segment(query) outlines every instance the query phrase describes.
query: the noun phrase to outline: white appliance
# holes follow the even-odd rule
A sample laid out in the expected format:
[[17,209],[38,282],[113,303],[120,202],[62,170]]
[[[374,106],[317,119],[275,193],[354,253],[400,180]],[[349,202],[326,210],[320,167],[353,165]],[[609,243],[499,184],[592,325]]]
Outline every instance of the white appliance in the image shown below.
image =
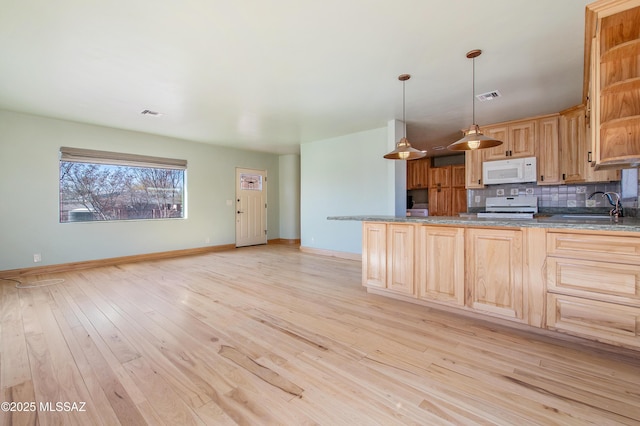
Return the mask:
[[413,216],[420,217],[427,217],[428,215],[428,209],[424,208],[419,208],[417,209],[413,208],[411,209],[407,209],[407,214],[406,212],[407,217]]
[[481,212],[476,215],[480,218],[497,218],[520,219],[533,219],[533,215],[538,212],[538,196],[515,196],[513,197],[487,197],[485,204],[485,212]]
[[531,182],[537,182],[536,161],[536,157],[521,158],[483,162],[483,183],[486,185]]

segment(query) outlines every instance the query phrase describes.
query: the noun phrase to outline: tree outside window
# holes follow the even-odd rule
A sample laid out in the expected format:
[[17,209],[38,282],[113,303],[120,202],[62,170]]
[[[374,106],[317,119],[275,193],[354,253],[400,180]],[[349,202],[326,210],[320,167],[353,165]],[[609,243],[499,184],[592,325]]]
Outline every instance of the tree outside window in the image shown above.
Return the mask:
[[99,163],[67,161],[60,160],[60,222],[107,221],[120,220],[184,218],[184,185],[185,169],[180,169],[103,164]]

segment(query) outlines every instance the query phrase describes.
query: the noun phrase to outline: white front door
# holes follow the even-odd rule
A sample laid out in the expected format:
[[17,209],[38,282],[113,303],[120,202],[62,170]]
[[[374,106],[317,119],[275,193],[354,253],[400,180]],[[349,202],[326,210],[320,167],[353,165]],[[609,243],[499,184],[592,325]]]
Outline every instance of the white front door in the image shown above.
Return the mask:
[[236,247],[263,244],[267,244],[267,206],[266,202],[267,178],[265,170],[259,170],[236,168]]

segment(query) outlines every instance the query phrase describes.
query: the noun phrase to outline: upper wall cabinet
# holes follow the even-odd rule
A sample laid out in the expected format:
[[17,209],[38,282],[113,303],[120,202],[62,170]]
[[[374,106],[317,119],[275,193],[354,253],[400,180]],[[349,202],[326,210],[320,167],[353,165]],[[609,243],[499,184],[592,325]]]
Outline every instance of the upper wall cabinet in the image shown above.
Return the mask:
[[546,117],[537,120],[537,133],[538,137],[537,156],[538,177],[536,182],[540,185],[556,185],[561,183],[560,164],[559,129],[559,119],[557,114]]
[[585,172],[588,162],[588,152],[586,142],[585,107],[581,105],[562,111],[560,115],[561,149],[561,168],[562,178],[566,183],[581,182],[585,181]]
[[470,150],[465,152],[466,187],[467,189],[471,189],[484,188],[482,181],[482,168],[483,154],[482,150]]
[[596,182],[616,181],[620,180],[620,171],[613,169],[607,169],[596,171],[593,166],[590,139],[588,126],[586,126],[586,117],[585,108],[582,104],[560,112],[561,170],[563,183]]
[[629,166],[634,167],[640,164],[640,65],[640,0],[601,0],[587,6],[586,12],[585,75],[584,97],[587,98],[590,92],[591,124],[596,168],[617,168]]
[[428,181],[431,158],[424,158],[407,161],[407,190],[416,189],[426,189],[428,186]]
[[482,129],[485,135],[501,140],[503,144],[493,148],[486,149],[484,152],[484,161],[500,160],[508,158],[518,158],[536,156],[535,152],[536,124],[535,120],[527,120],[500,124],[496,125],[486,126]]

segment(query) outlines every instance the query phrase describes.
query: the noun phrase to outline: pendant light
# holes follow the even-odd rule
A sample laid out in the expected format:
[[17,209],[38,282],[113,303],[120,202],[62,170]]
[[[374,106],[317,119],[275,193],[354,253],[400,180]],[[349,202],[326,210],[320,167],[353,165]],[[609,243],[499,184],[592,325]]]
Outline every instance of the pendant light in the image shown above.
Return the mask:
[[466,55],[467,58],[472,59],[473,65],[472,101],[473,109],[473,123],[463,138],[449,145],[447,148],[452,151],[459,151],[481,149],[494,147],[502,144],[502,141],[497,140],[487,136],[483,135],[475,120],[475,58],[479,56],[482,52],[481,50],[477,49],[468,52]]
[[405,82],[412,77],[408,74],[403,74],[398,77],[399,80],[403,82],[403,115],[404,135],[396,145],[396,148],[392,151],[383,157],[387,159],[398,160],[411,160],[421,158],[426,156],[425,152],[416,149],[411,146],[406,136],[405,104]]

